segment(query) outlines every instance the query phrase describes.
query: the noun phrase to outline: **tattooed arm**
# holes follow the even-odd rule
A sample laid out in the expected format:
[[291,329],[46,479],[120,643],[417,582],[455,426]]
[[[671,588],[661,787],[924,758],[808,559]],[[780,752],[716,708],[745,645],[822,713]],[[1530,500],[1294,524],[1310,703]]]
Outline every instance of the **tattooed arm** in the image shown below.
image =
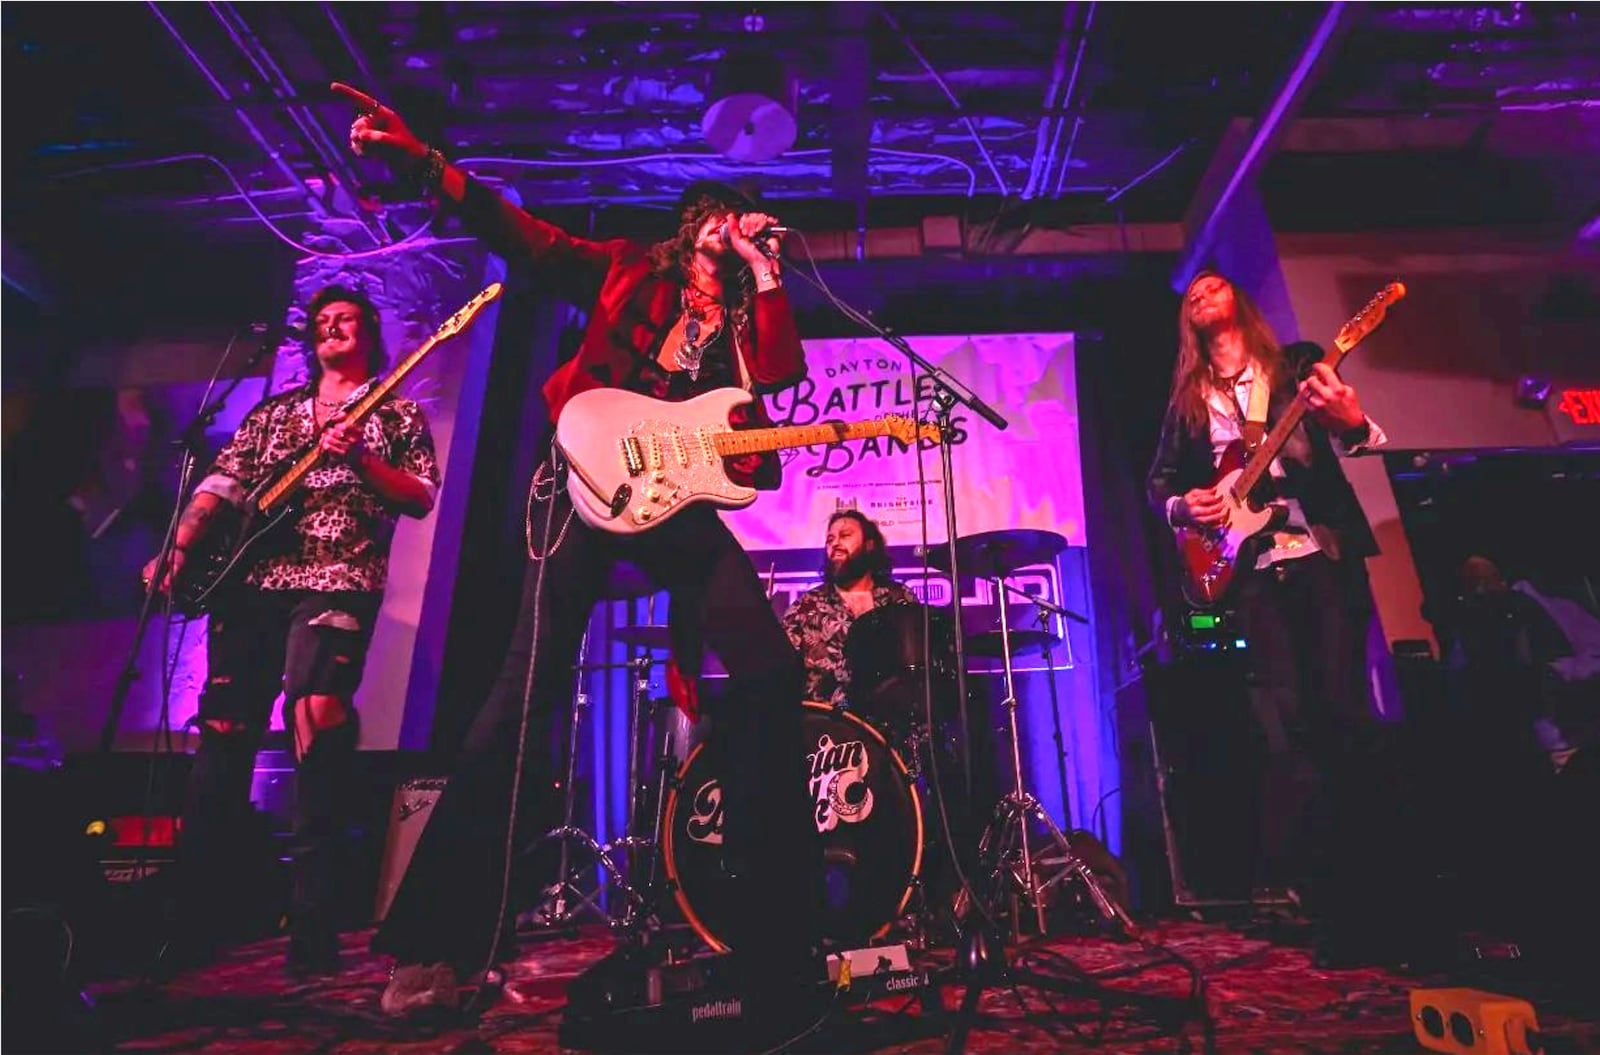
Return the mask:
[[[175,545],[161,581],[156,588],[163,592],[168,590],[183,567],[187,549],[200,541],[204,536],[210,521],[224,504],[224,500],[216,494],[208,492],[198,492],[193,497],[181,516],[176,532]],[[142,573],[144,584],[149,588],[160,561],[159,555],[146,564]]]

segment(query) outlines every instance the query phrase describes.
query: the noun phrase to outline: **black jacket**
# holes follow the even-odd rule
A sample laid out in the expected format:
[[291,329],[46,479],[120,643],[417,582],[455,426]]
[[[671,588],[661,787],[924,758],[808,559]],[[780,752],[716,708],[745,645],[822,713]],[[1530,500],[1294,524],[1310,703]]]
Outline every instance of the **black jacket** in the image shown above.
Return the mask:
[[[1272,482],[1280,495],[1297,499],[1320,546],[1333,558],[1375,555],[1377,543],[1352,489],[1341,468],[1328,433],[1307,414],[1278,455],[1287,476]],[[1192,428],[1178,417],[1175,406],[1169,405],[1155,459],[1147,477],[1147,498],[1165,523],[1167,499],[1211,484],[1216,473],[1208,427]],[[1283,348],[1287,368],[1273,390],[1269,403],[1267,427],[1270,431],[1294,397],[1297,384],[1323,356],[1323,350],[1313,342],[1298,342]]]

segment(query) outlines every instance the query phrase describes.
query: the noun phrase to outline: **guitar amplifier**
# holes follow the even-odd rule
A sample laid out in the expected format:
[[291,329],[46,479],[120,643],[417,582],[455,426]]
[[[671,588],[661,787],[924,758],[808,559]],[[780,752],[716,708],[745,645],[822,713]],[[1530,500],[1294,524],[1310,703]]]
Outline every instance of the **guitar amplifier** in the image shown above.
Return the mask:
[[1241,653],[1235,649],[1176,650],[1166,662],[1146,661],[1142,676],[1118,692],[1119,753],[1123,776],[1123,856],[1135,881],[1134,901],[1144,911],[1155,911],[1169,903],[1189,907],[1249,904],[1259,805],[1256,788],[1263,756],[1250,712]]
[[419,839],[435,805],[447,782],[445,777],[430,777],[407,780],[399,784],[395,790],[381,863],[373,918],[376,923],[384,920],[407,870]]

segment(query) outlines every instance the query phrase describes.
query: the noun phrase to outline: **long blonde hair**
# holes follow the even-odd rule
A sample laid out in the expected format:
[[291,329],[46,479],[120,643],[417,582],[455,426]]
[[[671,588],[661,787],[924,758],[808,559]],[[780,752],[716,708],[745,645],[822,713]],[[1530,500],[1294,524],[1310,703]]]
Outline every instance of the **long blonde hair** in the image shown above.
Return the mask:
[[1209,349],[1205,337],[1189,320],[1187,293],[1202,278],[1215,276],[1227,283],[1233,294],[1236,322],[1242,334],[1246,351],[1257,367],[1258,376],[1269,384],[1275,384],[1282,372],[1283,360],[1282,350],[1273,330],[1251,297],[1228,277],[1215,271],[1203,270],[1192,279],[1180,303],[1178,324],[1179,338],[1178,355],[1173,374],[1169,406],[1175,407],[1181,420],[1192,429],[1203,429],[1207,423],[1206,390],[1211,383]]

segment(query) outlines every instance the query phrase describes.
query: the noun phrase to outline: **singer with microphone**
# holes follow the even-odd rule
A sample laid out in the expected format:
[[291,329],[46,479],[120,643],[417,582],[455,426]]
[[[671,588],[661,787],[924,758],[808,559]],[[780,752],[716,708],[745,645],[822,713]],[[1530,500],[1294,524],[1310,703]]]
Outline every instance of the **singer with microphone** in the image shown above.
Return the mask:
[[345,411],[367,394],[386,364],[378,310],[363,293],[330,285],[310,300],[304,341],[307,381],[256,405],[221,449],[182,514],[168,561],[153,560],[144,568],[144,586],[166,592],[224,517],[281,468],[315,445],[323,451],[322,463],[304,479],[299,515],[287,523],[282,538],[263,548],[211,607],[207,631],[207,678],[194,721],[199,741],[185,797],[176,912],[164,965],[172,971],[211,960],[229,920],[237,917],[238,838],[248,827],[253,766],[279,694],[285,697],[284,725],[293,743],[296,766],[287,967],[296,978],[337,970],[338,856],[343,849],[358,725],[354,701],[386,583],[390,544],[399,515],[422,518],[431,510],[440,476],[429,425],[417,402],[391,397],[358,424],[344,421]]
[[[583,631],[612,563],[625,558],[670,593],[674,654],[668,681],[687,708],[695,707],[694,685],[705,647],[715,652],[731,677],[708,748],[724,753],[725,863],[742,890],[742,917],[730,932],[747,1021],[781,1030],[804,1008],[801,985],[823,977],[811,946],[820,894],[820,843],[803,837],[811,821],[801,740],[802,665],[772,610],[753,564],[711,505],[690,508],[648,533],[626,536],[594,530],[575,516],[553,453],[535,471],[528,509],[528,556],[520,615],[497,683],[472,728],[373,947],[397,960],[380,1006],[392,1016],[456,1005],[462,971],[477,972],[513,951],[498,946],[512,914],[505,845],[525,845],[529,832],[509,833],[508,813],[525,822],[533,813],[527,791],[548,781],[518,771],[537,750],[521,750],[568,693]],[[577,236],[511,203],[420,140],[396,112],[356,89],[335,83],[333,90],[357,106],[348,140],[355,154],[378,156],[453,213],[511,264],[534,267],[537,283],[591,312],[581,344],[543,385],[552,429],[569,399],[588,389],[611,387],[678,402],[720,387],[741,386],[757,396],[734,427],[770,423],[761,397],[800,382],[806,372],[801,342],[776,256],[782,229],[749,195],[716,181],[693,182],[677,199],[674,234],[656,243]],[[780,483],[780,463],[771,453],[729,459],[729,474],[745,485],[771,490]]]

